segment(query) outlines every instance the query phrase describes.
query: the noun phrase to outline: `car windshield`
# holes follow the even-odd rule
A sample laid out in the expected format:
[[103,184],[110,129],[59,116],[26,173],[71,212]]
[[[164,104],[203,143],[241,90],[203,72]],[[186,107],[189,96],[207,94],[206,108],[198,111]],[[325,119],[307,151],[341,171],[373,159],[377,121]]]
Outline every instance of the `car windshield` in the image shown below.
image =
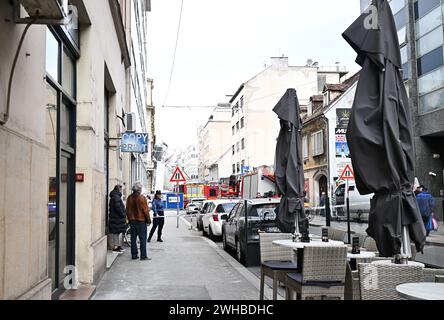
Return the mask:
[[277,217],[279,204],[275,203],[277,204],[269,204],[257,205],[253,206],[251,210],[250,209],[249,217],[256,217],[260,219],[261,220],[276,220]]

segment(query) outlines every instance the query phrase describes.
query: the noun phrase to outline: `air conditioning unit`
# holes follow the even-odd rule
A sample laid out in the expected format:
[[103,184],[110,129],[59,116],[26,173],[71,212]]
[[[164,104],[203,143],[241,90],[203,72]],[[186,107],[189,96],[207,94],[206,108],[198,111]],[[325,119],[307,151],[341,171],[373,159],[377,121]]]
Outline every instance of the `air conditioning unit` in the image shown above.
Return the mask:
[[126,131],[129,132],[135,132],[136,130],[136,118],[135,113],[127,113],[126,116]]
[[18,0],[28,14],[30,18],[34,18],[54,20],[61,20],[66,18],[69,14],[68,4],[68,0]]

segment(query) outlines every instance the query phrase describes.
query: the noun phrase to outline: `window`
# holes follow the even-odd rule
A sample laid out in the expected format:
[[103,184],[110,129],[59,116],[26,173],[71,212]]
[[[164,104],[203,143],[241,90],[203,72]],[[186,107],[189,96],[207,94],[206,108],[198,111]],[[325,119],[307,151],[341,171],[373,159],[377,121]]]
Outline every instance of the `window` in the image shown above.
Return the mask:
[[234,163],[232,166],[232,173],[235,174],[236,174],[236,167]]
[[234,156],[235,152],[235,147],[236,146],[232,145],[232,153]]
[[419,38],[437,27],[442,24],[442,15],[441,8],[436,8],[436,9],[432,11],[422,18],[417,21],[416,24],[416,37]]
[[241,128],[244,128],[245,124],[244,123],[244,117],[242,117],[241,120]]
[[436,90],[440,88],[444,87],[444,67],[442,67],[438,69],[429,73],[428,74],[423,76],[418,79],[418,92],[420,96]]
[[240,145],[238,141],[236,144],[236,149],[238,153],[240,150]]
[[394,0],[390,1],[390,6],[392,10],[393,14],[395,14],[400,11],[404,6],[405,8],[405,0]]
[[244,137],[241,141],[241,147],[243,151],[245,148],[245,140]]
[[438,6],[440,5],[440,0],[419,0],[415,2],[415,19],[418,20],[423,17],[428,13]]
[[408,63],[404,63],[406,64],[402,65],[403,73],[403,81],[407,81],[409,78],[409,65]]
[[236,124],[236,132],[238,132],[240,128],[240,125],[238,121]]
[[396,29],[399,30],[406,25],[407,21],[406,12],[406,7],[405,7],[402,9],[396,14],[394,16],[395,21]]
[[308,149],[308,140],[307,136],[303,136],[302,140],[302,144],[303,158],[305,160],[309,158]]
[[443,47],[441,46],[436,49],[428,53],[417,60],[418,66],[418,76],[421,76],[443,65],[444,63],[443,51]]
[[320,131],[312,135],[313,157],[314,156],[319,156],[323,154],[324,153],[323,144],[323,131]]
[[407,29],[405,26],[398,31],[398,38],[400,46],[402,46],[407,43]]
[[243,108],[244,104],[244,99],[243,95],[240,99],[240,108]]
[[240,171],[240,163],[238,162],[236,166],[238,174]]
[[59,58],[60,52],[59,47],[59,43],[51,31],[47,28],[46,35],[46,72],[52,77],[54,81],[59,82]]
[[419,113],[422,114],[433,111],[438,109],[442,109],[444,106],[444,89],[440,89],[440,90],[424,95],[419,98]]
[[232,126],[232,135],[236,134],[235,133],[235,126]]
[[[442,46],[444,41],[443,36],[443,30],[442,25],[431,32],[427,34],[418,40],[417,41],[417,56],[419,57],[424,55],[440,46]],[[405,62],[407,61],[403,61],[403,63]]]

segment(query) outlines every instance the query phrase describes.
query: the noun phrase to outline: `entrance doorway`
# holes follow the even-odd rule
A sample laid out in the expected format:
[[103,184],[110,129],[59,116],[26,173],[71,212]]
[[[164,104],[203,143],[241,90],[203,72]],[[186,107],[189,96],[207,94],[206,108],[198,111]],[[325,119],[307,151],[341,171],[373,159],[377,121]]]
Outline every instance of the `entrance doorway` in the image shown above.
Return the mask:
[[[326,196],[328,189],[328,181],[326,176],[324,175],[322,175],[319,179],[319,196],[320,202],[322,202],[322,195],[324,192]],[[321,203],[319,204],[321,205]]]

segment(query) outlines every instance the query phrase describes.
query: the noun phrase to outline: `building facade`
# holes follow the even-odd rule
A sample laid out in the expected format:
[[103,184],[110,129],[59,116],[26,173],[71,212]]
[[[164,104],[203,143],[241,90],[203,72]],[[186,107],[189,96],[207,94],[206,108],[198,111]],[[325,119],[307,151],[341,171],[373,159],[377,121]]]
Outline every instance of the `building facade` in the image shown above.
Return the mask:
[[[416,175],[420,183],[426,185],[435,198],[439,199],[437,203],[437,214],[441,220],[443,216],[444,180],[444,35],[443,27],[444,21],[444,2],[440,0],[390,0],[390,5],[392,9],[397,27],[404,73],[404,78],[408,93],[410,107],[413,115],[416,157]],[[364,11],[369,1],[361,1],[361,11]]]
[[[18,56],[12,86],[8,85],[9,71],[0,73],[1,120],[0,129],[0,147],[9,152],[2,152],[0,158],[0,170],[2,174],[0,181],[0,234],[5,235],[0,248],[0,299],[46,299],[57,298],[68,288],[63,280],[74,272],[80,285],[91,286],[98,282],[106,270],[108,199],[109,191],[117,184],[124,184],[127,193],[136,169],[131,164],[130,154],[120,153],[119,138],[126,129],[125,114],[131,111],[130,97],[131,69],[130,41],[128,35],[132,34],[129,26],[133,20],[143,21],[147,10],[140,1],[93,1],[71,0],[70,4],[77,14],[68,25],[31,25],[20,50],[16,50],[26,26],[13,19],[14,8],[11,2],[1,1],[0,6],[0,41],[6,50],[0,50],[0,70],[10,70],[15,56]],[[11,93],[9,107],[4,104],[9,88]],[[136,89],[137,95],[148,96],[142,89]]]
[[231,120],[231,108],[223,106],[220,106],[215,108],[207,123],[199,130],[198,140],[199,148],[199,178],[200,182],[206,182],[210,181],[210,168],[226,151],[230,145],[231,141],[231,130],[230,126]]
[[325,84],[321,95],[312,96],[307,108],[308,112],[307,116],[303,118],[302,141],[302,154],[304,163],[305,189],[311,206],[318,206],[323,192],[331,196],[331,192],[339,181],[340,176],[347,164],[351,166],[351,160],[345,135],[348,123],[351,108],[353,104],[359,72],[348,79],[339,84]]
[[310,65],[302,66],[289,66],[287,57],[271,58],[271,65],[254,77],[241,85],[230,101],[232,108],[230,129],[232,154],[231,170],[233,175],[239,176],[257,167],[274,164],[275,147],[280,128],[279,121],[273,109],[288,88],[296,88],[301,109],[305,112],[311,96],[319,94],[322,90],[325,83],[339,83],[341,77],[348,72],[341,66],[331,67],[320,67],[310,61]]

